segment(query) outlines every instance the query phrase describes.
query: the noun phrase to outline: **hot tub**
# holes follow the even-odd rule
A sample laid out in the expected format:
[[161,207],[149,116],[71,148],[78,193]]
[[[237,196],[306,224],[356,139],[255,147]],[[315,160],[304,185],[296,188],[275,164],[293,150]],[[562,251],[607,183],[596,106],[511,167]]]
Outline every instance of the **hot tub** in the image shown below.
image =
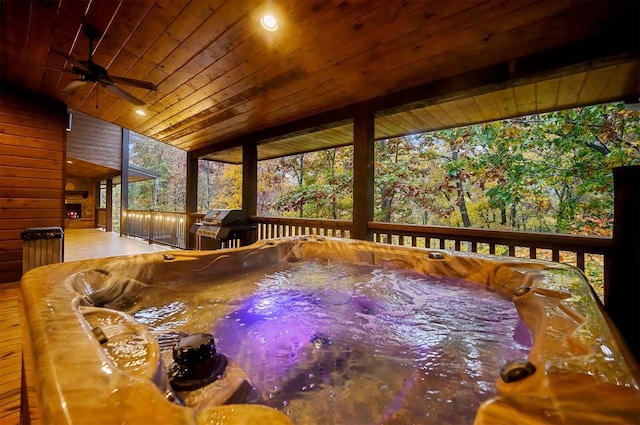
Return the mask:
[[[542,423],[563,424],[638,423],[640,419],[640,390],[637,364],[631,358],[578,269],[555,263],[411,248],[321,237],[299,237],[258,242],[248,247],[210,252],[182,251],[64,263],[37,268],[24,275],[21,284],[29,384],[36,388],[38,406],[45,423],[63,424],[104,423],[238,424],[319,423],[468,423],[483,424]],[[194,402],[169,384],[167,346],[193,332],[211,332],[219,348],[230,360],[216,388]],[[443,289],[416,295],[396,286],[383,294],[379,288],[399,276],[418,289],[426,275]],[[492,334],[503,332],[514,346],[494,346]],[[293,288],[281,289],[280,282],[292,276],[304,276]],[[314,282],[315,267],[327,268],[330,276]],[[387,350],[386,339],[406,341],[406,346]],[[354,269],[369,277],[366,283],[350,275]],[[300,320],[292,311],[307,311],[311,320]],[[446,326],[460,315],[468,325]],[[303,275],[296,275],[299,264],[311,264]],[[431,321],[428,328],[419,329],[418,318]],[[470,330],[469,343],[465,342],[461,328]],[[362,339],[375,345],[363,351]],[[418,411],[415,407],[426,403],[433,407]],[[285,392],[286,387],[295,387],[293,397]],[[443,366],[458,363],[458,370]],[[337,319],[334,310],[346,313]],[[346,280],[347,287],[333,283]]]

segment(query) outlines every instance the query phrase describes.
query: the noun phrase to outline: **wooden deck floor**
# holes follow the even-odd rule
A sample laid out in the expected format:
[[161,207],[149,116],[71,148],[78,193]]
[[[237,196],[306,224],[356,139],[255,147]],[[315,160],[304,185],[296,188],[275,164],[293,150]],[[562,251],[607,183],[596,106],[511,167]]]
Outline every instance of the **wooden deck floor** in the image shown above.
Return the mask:
[[168,250],[173,249],[162,245],[150,244],[141,240],[128,237],[121,237],[116,233],[110,232],[106,232],[96,229],[70,229],[65,231],[64,262],[96,258],[101,258],[122,255],[130,255],[148,253]]
[[[22,350],[18,306],[19,283],[12,283],[0,284],[0,425],[16,425],[21,423],[20,411],[21,407],[21,368]],[[64,258],[66,262],[85,259],[138,254],[169,250],[170,248],[160,245],[152,245],[136,239],[125,237],[121,237],[115,233],[109,233],[95,229],[70,229],[65,231],[65,237]]]
[[20,423],[21,377],[21,358],[22,354],[18,312],[18,283],[0,284],[0,423],[10,425]]

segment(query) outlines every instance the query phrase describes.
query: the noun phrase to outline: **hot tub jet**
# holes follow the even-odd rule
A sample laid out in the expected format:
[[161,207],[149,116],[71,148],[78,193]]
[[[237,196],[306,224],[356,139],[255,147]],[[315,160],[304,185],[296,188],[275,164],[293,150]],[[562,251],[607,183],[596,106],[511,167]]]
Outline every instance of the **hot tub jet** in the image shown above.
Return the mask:
[[173,349],[173,355],[174,363],[169,373],[169,380],[172,387],[178,391],[193,391],[201,388],[217,380],[223,373],[227,365],[227,359],[224,355],[217,353],[215,343],[212,335],[204,333],[197,333],[181,338],[179,342]]

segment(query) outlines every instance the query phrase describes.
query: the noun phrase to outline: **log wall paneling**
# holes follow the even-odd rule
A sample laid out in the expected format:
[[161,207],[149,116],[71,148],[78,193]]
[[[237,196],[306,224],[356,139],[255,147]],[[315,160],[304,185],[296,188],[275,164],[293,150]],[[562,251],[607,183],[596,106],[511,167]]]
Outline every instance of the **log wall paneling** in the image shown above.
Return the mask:
[[64,201],[64,177],[66,128],[67,117],[65,105],[16,88],[3,82],[0,106],[0,282],[10,282],[20,280],[22,273],[22,241],[19,234],[25,227],[56,226],[63,227]]
[[71,129],[68,133],[67,138],[67,156],[103,166],[120,171],[121,163],[122,141],[122,131],[120,127],[77,111],[71,111],[73,117]]

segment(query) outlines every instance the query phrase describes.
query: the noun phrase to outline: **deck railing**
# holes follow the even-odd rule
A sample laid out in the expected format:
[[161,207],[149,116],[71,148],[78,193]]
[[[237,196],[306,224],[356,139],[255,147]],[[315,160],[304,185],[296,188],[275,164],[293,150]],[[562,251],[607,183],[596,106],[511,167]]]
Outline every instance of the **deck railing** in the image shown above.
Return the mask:
[[257,231],[257,240],[302,235],[319,235],[346,238],[350,238],[352,225],[351,221],[322,219],[292,218],[251,216],[251,220],[258,226]]
[[[373,234],[373,240],[380,243],[489,254],[537,259],[542,259],[571,264],[586,272],[595,287],[606,285],[608,278],[607,266],[612,246],[612,239],[608,237],[508,231],[499,230],[413,225],[376,222],[367,223]],[[130,210],[126,212],[124,233],[133,236],[183,249],[187,247],[188,234],[186,213]],[[351,238],[352,222],[344,220],[335,220],[254,216],[250,219],[257,225],[257,240],[302,235],[315,235],[347,238]],[[239,247],[239,241],[225,241],[224,247]],[[202,219],[203,214],[191,214],[192,221],[197,222]]]
[[176,212],[145,211],[141,210],[129,210],[123,213],[125,218],[124,222],[125,226],[122,233],[127,235],[141,238],[146,240],[150,243],[160,243],[185,250],[188,234],[186,213]]
[[379,242],[459,251],[478,252],[515,257],[527,257],[533,259],[539,258],[559,262],[568,262],[584,271],[586,255],[599,255],[606,256],[611,248],[612,238],[593,236],[553,234],[549,233],[507,231],[487,229],[457,228],[438,226],[420,226],[388,223],[370,222],[369,226],[374,232],[374,241]]
[[[373,232],[374,242],[457,251],[474,252],[515,257],[536,258],[571,264],[586,272],[595,286],[606,285],[608,272],[606,268],[612,245],[612,239],[607,237],[508,231],[497,230],[414,225],[374,222],[369,222],[368,226]],[[258,225],[258,239],[292,236],[306,234],[313,234],[326,236],[349,237],[353,224],[349,221],[253,216],[252,220]]]

